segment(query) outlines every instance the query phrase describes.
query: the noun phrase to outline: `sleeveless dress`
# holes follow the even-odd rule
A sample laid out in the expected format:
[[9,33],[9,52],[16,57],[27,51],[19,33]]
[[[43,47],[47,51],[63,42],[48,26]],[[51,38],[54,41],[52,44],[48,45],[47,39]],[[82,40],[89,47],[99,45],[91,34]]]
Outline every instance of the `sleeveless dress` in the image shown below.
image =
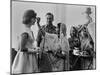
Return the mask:
[[[55,65],[57,69],[57,71],[65,71],[69,70],[69,45],[67,37],[62,34],[61,34],[59,39],[57,36],[56,41],[54,44],[56,48],[56,50],[60,50],[58,49],[60,48],[62,52],[64,52],[65,56],[65,59],[61,58],[57,58],[58,60]],[[62,53],[62,54],[63,54],[63,53]]]
[[[35,53],[31,51],[29,51],[33,49],[34,51],[34,45],[33,47],[34,40],[35,40],[33,35],[32,35],[31,31],[25,31],[27,32],[24,32],[28,34],[28,38],[25,46],[27,49],[27,51],[23,50],[25,51],[21,50],[21,45],[19,45],[20,47],[19,46],[20,49],[18,51],[16,56],[15,57],[14,61],[12,65],[12,74],[18,74],[31,73],[38,72],[38,64],[37,60],[36,53]],[[21,42],[21,37],[20,40]],[[24,34],[23,32],[22,34]]]

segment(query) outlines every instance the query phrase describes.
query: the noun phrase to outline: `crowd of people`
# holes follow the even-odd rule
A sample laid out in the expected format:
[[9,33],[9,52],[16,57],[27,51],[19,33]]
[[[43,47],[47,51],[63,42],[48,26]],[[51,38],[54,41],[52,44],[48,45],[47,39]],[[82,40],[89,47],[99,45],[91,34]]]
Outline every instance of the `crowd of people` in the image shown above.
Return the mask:
[[[85,24],[84,25],[72,26],[70,30],[70,38],[67,39],[67,25],[63,23],[58,23],[57,25],[53,25],[54,17],[54,15],[53,14],[49,12],[45,15],[46,19],[46,24],[44,25],[40,25],[41,18],[37,17],[37,13],[33,10],[28,10],[24,13],[23,20],[23,24],[24,24],[26,29],[25,30],[19,37],[19,47],[16,55],[12,64],[12,74],[29,73],[46,72],[64,71],[79,70],[84,70],[93,69],[93,64],[94,46],[94,42],[88,30],[88,25],[91,21],[89,20],[91,20],[89,16],[88,14],[89,21]],[[36,21],[39,30],[38,33],[37,38],[35,41],[34,35],[31,29],[32,25],[36,24],[35,23]],[[37,45],[35,47],[33,43],[36,41]],[[88,12],[90,9],[91,8],[88,8]]]

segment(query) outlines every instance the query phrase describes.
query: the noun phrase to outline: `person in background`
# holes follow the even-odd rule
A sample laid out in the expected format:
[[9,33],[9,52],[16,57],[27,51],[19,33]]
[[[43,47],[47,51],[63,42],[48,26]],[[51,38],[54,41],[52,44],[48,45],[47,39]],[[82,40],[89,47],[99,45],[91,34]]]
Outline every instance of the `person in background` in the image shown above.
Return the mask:
[[84,70],[93,69],[93,62],[94,48],[94,43],[92,38],[89,32],[87,27],[84,27],[80,33],[81,49],[82,53],[83,57],[84,56],[81,60],[82,60],[81,66],[82,64],[82,69]]
[[57,70],[55,71],[65,71],[69,70],[69,45],[67,37],[67,33],[66,35],[67,31],[67,29],[65,24],[61,23],[58,23],[57,28],[58,37],[55,39],[54,46],[57,48],[55,49],[56,51],[55,55],[57,63],[56,61],[55,66],[55,67]]
[[[69,70],[69,44],[68,43],[66,31],[67,31],[66,25],[62,23],[59,23],[57,26],[56,30],[56,34],[52,34],[47,32],[45,32],[45,37],[44,41],[45,39],[44,48],[42,49],[46,50],[42,52],[46,52],[44,53],[43,54],[41,57],[41,61],[39,61],[41,66],[41,64],[44,66],[46,65],[44,64],[42,64],[46,61],[43,61],[44,58],[47,59],[47,58],[51,61],[49,61],[51,65],[52,70],[50,71],[60,71]],[[45,53],[47,54],[47,57],[42,58],[44,57],[43,56]],[[41,63],[42,61],[43,63]]]
[[22,33],[19,37],[19,49],[15,57],[14,61],[12,65],[12,74],[18,74],[31,73],[38,72],[38,64],[36,55],[37,51],[36,49],[35,51],[35,48],[33,44],[35,39],[34,38],[33,32],[32,32],[31,28],[34,24],[36,21],[36,15],[37,15],[34,10],[29,10],[25,11],[23,18],[23,23],[25,27],[24,33],[23,31]]
[[41,52],[42,50],[41,57],[39,60],[39,66],[40,72],[51,72],[52,70],[52,64],[50,59],[54,58],[53,57],[51,53],[48,52],[51,50],[47,51],[46,52],[45,45],[46,42],[44,41],[46,40],[45,35],[46,33],[55,34],[56,34],[56,28],[53,24],[54,19],[54,15],[52,13],[48,12],[45,16],[46,16],[46,24],[42,26],[40,26],[39,21],[40,23],[40,19],[39,18],[37,24],[39,28],[37,39],[37,46],[40,47]]
[[93,22],[93,21],[91,16],[92,12],[90,7],[87,8],[85,13],[87,18],[87,22],[85,24],[81,25],[78,26],[77,29],[78,27],[78,32],[81,43],[81,49],[82,53],[81,51],[82,58],[81,61],[82,61],[81,65],[83,70],[92,69],[93,69],[93,64],[94,50],[94,42],[88,30],[88,25],[91,25],[89,24]]
[[[72,26],[70,30],[70,38],[68,39],[69,43],[70,50],[69,54],[70,64],[70,70],[80,70],[81,68],[81,64],[80,66],[81,63],[80,58],[78,58],[75,54],[74,56],[73,52],[77,47],[77,50],[80,50],[81,44],[80,40],[78,36],[78,33],[76,27]],[[78,60],[77,61],[77,59],[78,59]]]

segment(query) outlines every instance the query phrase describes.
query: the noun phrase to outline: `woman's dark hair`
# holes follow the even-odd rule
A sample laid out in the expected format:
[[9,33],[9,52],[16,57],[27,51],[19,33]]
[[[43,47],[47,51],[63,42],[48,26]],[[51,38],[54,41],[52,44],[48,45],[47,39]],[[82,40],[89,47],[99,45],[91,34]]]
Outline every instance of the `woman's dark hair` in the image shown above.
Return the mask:
[[36,14],[37,15],[34,10],[28,10],[24,13],[23,20],[23,24],[29,24],[30,23],[32,18],[36,18]]
[[86,27],[84,27],[82,31],[86,33],[84,35],[87,39],[89,36],[88,28]]
[[58,23],[57,26],[60,30],[60,28],[62,23]]
[[70,35],[72,35],[73,30],[76,34],[74,36],[78,37],[78,33],[76,27],[72,26],[70,30]]
[[59,31],[58,32],[58,38],[60,38],[60,31],[61,23],[58,23],[57,26]]

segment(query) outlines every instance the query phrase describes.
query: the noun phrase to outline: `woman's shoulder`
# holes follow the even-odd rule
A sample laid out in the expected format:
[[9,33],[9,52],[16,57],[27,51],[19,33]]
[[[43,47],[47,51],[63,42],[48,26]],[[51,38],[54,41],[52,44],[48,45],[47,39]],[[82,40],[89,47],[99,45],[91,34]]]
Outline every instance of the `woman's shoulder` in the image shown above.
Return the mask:
[[28,35],[28,32],[24,32],[20,35],[23,37],[28,37],[29,33]]
[[20,33],[19,37],[18,35],[19,39],[28,39],[29,35],[29,33],[27,32],[24,32]]

